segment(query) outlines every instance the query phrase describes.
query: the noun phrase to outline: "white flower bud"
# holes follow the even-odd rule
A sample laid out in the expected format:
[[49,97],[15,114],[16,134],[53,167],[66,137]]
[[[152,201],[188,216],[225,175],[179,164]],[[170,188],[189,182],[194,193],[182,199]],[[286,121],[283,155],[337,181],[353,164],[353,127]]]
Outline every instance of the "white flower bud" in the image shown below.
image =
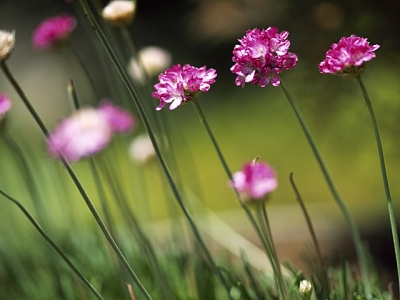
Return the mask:
[[305,299],[310,299],[312,292],[312,286],[310,282],[306,280],[302,280],[300,283],[299,288],[299,290],[301,294],[304,298]]
[[0,30],[0,63],[7,59],[10,55],[13,50],[15,43],[15,33],[13,32],[9,32]]
[[129,153],[131,158],[135,161],[140,164],[144,164],[155,156],[155,151],[152,143],[148,135],[147,134],[144,134],[137,136],[131,143],[129,147]]
[[[172,57],[171,53],[167,50],[163,48],[155,46],[149,46],[145,47],[138,52],[138,59],[140,59],[141,64],[148,77],[154,77],[165,71],[172,63]],[[144,83],[146,78],[145,74],[143,73],[138,62],[135,58],[131,58],[128,65],[128,72],[132,78],[136,81],[140,83]]]
[[136,5],[134,1],[126,0],[113,0],[104,8],[102,14],[103,18],[111,24],[117,26],[124,26],[128,25],[132,22],[135,11]]

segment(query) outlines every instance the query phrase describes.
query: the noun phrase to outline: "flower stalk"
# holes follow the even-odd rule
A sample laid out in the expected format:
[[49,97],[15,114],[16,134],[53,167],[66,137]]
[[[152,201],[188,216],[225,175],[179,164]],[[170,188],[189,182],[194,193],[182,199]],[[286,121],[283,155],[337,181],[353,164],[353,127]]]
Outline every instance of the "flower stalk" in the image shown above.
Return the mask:
[[[207,121],[201,108],[196,98],[192,98],[190,102],[192,103],[198,115],[200,121],[205,129],[208,136],[211,141],[213,146],[226,173],[231,182],[233,178],[232,173],[216,140]],[[235,187],[234,190],[235,194],[239,203],[245,212],[250,222],[257,233],[260,239],[267,254],[270,253],[270,248],[259,227],[255,219],[248,208],[243,201],[237,189]],[[279,273],[278,267],[270,256],[272,266],[276,275],[280,279],[277,285],[282,299],[286,300],[286,288],[281,276],[278,275]]]
[[383,149],[379,132],[377,122],[375,116],[369,96],[362,79],[361,76],[357,76],[356,78],[359,84],[361,90],[363,94],[365,101],[370,117],[373,129],[378,152],[378,154],[380,165],[384,189],[386,197],[388,208],[390,223],[391,228],[396,260],[396,264],[399,287],[400,285],[400,253],[399,240],[398,235],[395,215],[388,181],[387,174],[384,157]]
[[224,277],[212,257],[205,243],[202,238],[198,229],[194,221],[186,207],[180,192],[176,183],[163,157],[158,143],[143,106],[138,97],[136,92],[131,83],[128,77],[118,60],[108,41],[97,22],[86,0],[79,0],[82,8],[92,27],[96,33],[106,51],[125,85],[138,110],[140,116],[152,142],[155,150],[156,155],[167,178],[167,180],[176,199],[189,223],[191,229],[195,237],[217,276],[228,293],[229,298],[233,298],[230,294],[230,285]]
[[282,91],[293,110],[299,122],[316,158],[324,177],[333,196],[348,224],[355,247],[360,266],[365,291],[366,295],[370,295],[371,293],[369,274],[367,260],[360,233],[355,221],[341,197],[336,187],[326,166],[310,131],[296,104],[294,102],[282,81],[280,85]]

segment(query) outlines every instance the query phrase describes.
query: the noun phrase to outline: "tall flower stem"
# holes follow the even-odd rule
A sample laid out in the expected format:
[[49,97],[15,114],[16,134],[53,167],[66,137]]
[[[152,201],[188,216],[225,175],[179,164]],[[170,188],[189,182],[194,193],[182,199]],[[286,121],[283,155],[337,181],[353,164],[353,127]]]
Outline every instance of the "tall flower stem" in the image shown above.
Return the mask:
[[328,290],[326,274],[322,257],[320,248],[311,219],[305,205],[299,192],[295,184],[293,177],[293,173],[290,173],[290,181],[298,202],[300,206],[307,223],[307,226],[311,236],[314,245],[321,274],[321,281],[323,289],[325,299],[329,299],[329,294]]
[[[152,299],[147,291],[140,281],[116,243],[109,232],[85,190],[78,178],[65,158],[62,155],[60,158],[62,163],[76,186],[89,209],[107,240],[114,251],[119,258],[131,277],[142,293],[148,300]],[[47,139],[49,136],[49,132],[48,130],[18,83],[13,76],[4,61],[0,65],[4,73],[20,97]]]
[[120,76],[137,108],[139,114],[148,133],[154,147],[156,155],[165,174],[168,182],[175,197],[185,216],[189,223],[190,227],[204,254],[212,267],[214,272],[217,276],[227,291],[229,299],[233,297],[230,294],[230,285],[224,277],[212,257],[190,213],[187,209],[177,185],[163,157],[158,143],[143,106],[138,97],[136,92],[123,68],[114,53],[114,52],[96,20],[86,0],[79,0],[86,17],[87,17],[92,27],[106,51]]
[[280,85],[282,91],[286,97],[296,116],[305,134],[327,183],[330,190],[334,198],[346,220],[349,227],[356,250],[359,262],[364,285],[365,293],[368,297],[371,294],[370,281],[367,262],[365,251],[361,239],[360,233],[355,221],[341,197],[331,177],[309,129],[298,108],[282,82]]
[[[192,98],[190,101],[193,105],[198,115],[199,119],[203,126],[218,156],[229,179],[232,180],[232,173],[214,136],[209,125],[201,108],[196,98]],[[239,203],[245,212],[250,222],[257,233],[260,239],[267,254],[270,253],[267,241],[265,239],[255,219],[252,214],[248,208],[244,203],[241,198],[236,188],[234,189],[235,194]],[[279,280],[278,285],[279,292],[283,300],[287,299],[286,298],[286,289],[283,280]],[[282,276],[279,276],[279,272],[278,267],[271,257],[271,264],[277,277],[282,279]]]
[[104,299],[99,293],[84,276],[75,266],[68,258],[64,253],[53,241],[45,232],[32,216],[21,203],[4,192],[4,191],[0,190],[0,194],[1,194],[9,200],[13,202],[24,214],[35,228],[46,241],[57,253],[65,262],[70,268],[78,277],[89,289],[93,293],[97,299],[104,300]]
[[365,101],[371,120],[376,142],[378,153],[382,176],[383,184],[387,202],[389,215],[392,234],[394,245],[398,278],[399,288],[400,286],[400,252],[399,241],[396,222],[393,205],[390,192],[386,169],[383,151],[382,145],[378,128],[377,122],[375,116],[370,99],[362,79],[360,75],[356,77],[364,97]]

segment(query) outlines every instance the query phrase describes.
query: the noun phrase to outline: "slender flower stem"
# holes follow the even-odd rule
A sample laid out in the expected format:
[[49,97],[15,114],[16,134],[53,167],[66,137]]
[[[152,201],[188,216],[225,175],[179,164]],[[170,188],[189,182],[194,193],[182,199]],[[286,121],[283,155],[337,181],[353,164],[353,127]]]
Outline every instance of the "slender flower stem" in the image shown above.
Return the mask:
[[166,176],[172,191],[177,201],[189,223],[191,229],[194,235],[217,276],[227,291],[229,298],[233,298],[230,294],[230,285],[226,280],[217,266],[200,234],[194,221],[185,205],[182,197],[175,181],[161,153],[161,151],[156,138],[142,104],[139,100],[137,94],[124,70],[118,60],[100,27],[97,22],[86,0],[79,0],[83,10],[91,25],[100,40],[121,78],[127,88],[129,93],[137,108],[140,116],[152,142],[155,150],[156,155]]
[[387,202],[393,240],[396,259],[396,263],[398,278],[398,282],[400,287],[400,252],[399,241],[396,222],[393,205],[390,192],[385,163],[382,145],[378,128],[377,122],[375,116],[370,99],[362,79],[361,76],[356,77],[359,84],[363,94],[365,101],[366,105],[368,109],[371,120],[376,142],[378,153],[382,176],[383,184]]
[[[200,121],[205,129],[207,134],[210,139],[217,154],[229,179],[232,180],[232,173],[215,138],[208,123],[200,106],[196,98],[192,98],[190,101],[193,105],[198,115]],[[234,188],[235,194],[239,203],[244,210],[250,222],[254,228],[258,235],[260,239],[267,254],[269,253],[269,248],[265,239],[256,221],[250,211],[244,203],[241,198],[236,188]],[[278,286],[279,291],[282,299],[286,300],[286,288],[283,280],[280,280]],[[271,264],[274,268],[274,262],[271,261]],[[276,275],[278,276],[278,272]]]
[[8,199],[18,206],[18,207],[24,214],[35,228],[46,241],[57,253],[65,262],[70,268],[78,277],[90,290],[94,294],[97,299],[104,300],[104,299],[99,293],[86,278],[82,274],[68,258],[64,253],[53,241],[44,231],[41,227],[21,203],[4,192],[4,191],[0,190],[0,194],[1,194]]
[[306,208],[298,190],[295,184],[293,177],[293,173],[290,173],[290,181],[298,202],[300,206],[306,220],[309,231],[314,245],[317,256],[318,261],[321,274],[321,280],[325,298],[329,300],[329,296],[327,282],[326,274],[320,248],[311,219]]
[[282,91],[286,97],[294,112],[305,134],[315,156],[323,174],[330,190],[334,198],[346,220],[348,224],[355,246],[359,262],[364,285],[365,292],[368,297],[371,293],[370,282],[367,261],[360,234],[355,221],[353,218],[335,186],[316,144],[308,127],[299,110],[284,85],[282,81],[280,85]]
[[[140,281],[109,232],[91,201],[88,195],[80,182],[78,178],[65,158],[61,154],[60,159],[77,188],[104,235],[114,251],[121,261],[124,266],[127,270],[131,277],[145,297],[146,299],[150,300],[152,299],[145,288]],[[11,73],[4,61],[0,64],[3,71],[8,79],[15,89],[33,117],[47,139],[49,136],[49,132],[40,117],[37,113],[21,88]]]

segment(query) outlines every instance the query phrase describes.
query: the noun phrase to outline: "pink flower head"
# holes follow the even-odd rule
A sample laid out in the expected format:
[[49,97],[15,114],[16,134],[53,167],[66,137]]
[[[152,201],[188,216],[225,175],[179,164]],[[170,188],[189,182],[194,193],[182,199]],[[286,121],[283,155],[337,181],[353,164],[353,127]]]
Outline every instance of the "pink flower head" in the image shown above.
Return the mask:
[[279,75],[283,69],[288,70],[294,67],[298,59],[296,54],[288,52],[290,41],[286,40],[289,34],[286,30],[279,33],[277,27],[268,27],[270,28],[260,30],[256,28],[252,30],[248,30],[243,38],[238,40],[240,44],[234,46],[232,62],[236,62],[231,68],[232,73],[238,75],[235,80],[236,85],[244,87],[245,83],[251,82],[255,85],[259,85],[260,87],[264,87],[270,83],[274,86],[280,85],[280,79]]
[[10,110],[12,105],[12,104],[9,98],[6,94],[0,94],[0,117]]
[[365,64],[376,56],[374,52],[376,50],[381,46],[377,44],[370,47],[367,38],[359,37],[355,35],[351,35],[350,37],[342,37],[337,44],[332,44],[332,48],[326,52],[326,57],[318,66],[321,74],[331,74],[346,78],[358,76],[365,70]]
[[55,131],[50,134],[48,141],[48,150],[51,155],[58,157],[63,154],[66,159],[71,162],[75,162],[82,158],[95,154],[105,148],[110,142],[112,135],[112,130],[107,120],[102,113],[95,109],[91,108],[82,108],[70,117],[62,121],[55,130]]
[[129,112],[118,107],[108,100],[103,100],[100,104],[98,109],[101,114],[105,117],[109,125],[114,132],[128,132],[134,129],[136,124],[135,125],[135,120],[133,115]]
[[277,181],[275,172],[267,163],[254,161],[252,163],[248,162],[243,165],[242,170],[234,173],[232,181],[230,182],[231,186],[237,190],[241,196],[244,201],[260,200],[264,198],[268,194],[273,191],[277,188]]
[[206,92],[210,89],[210,85],[214,83],[217,75],[215,69],[206,70],[206,66],[199,68],[194,67],[187,64],[182,67],[179,63],[166,70],[164,73],[160,74],[158,78],[160,82],[153,86],[156,91],[152,93],[152,97],[159,99],[160,103],[156,110],[161,110],[166,104],[170,103],[170,110],[176,109],[179,106],[197,96],[201,91]]
[[50,18],[46,19],[42,22],[39,25],[34,31],[33,36],[33,44],[36,49],[43,49],[47,48],[60,46],[64,44],[69,38],[71,33],[75,28],[77,23],[75,18],[68,14],[64,13],[57,16]]

